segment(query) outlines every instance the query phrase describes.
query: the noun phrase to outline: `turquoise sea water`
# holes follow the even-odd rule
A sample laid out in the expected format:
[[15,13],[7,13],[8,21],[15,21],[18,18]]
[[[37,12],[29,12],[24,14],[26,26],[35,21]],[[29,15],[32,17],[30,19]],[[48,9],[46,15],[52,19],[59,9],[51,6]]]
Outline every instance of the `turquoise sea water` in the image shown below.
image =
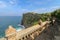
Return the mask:
[[0,38],[5,36],[5,30],[9,27],[7,26],[12,25],[14,28],[18,29],[18,28],[22,29],[22,27],[17,25],[22,23],[21,22],[22,17],[20,16],[0,16]]

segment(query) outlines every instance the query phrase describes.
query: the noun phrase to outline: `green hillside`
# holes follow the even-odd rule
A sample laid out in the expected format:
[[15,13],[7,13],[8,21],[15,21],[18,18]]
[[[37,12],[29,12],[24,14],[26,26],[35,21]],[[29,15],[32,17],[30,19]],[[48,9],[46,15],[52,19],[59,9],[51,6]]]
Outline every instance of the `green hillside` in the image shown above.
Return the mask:
[[43,21],[45,21],[49,18],[51,21],[53,18],[54,17],[58,19],[60,19],[60,9],[57,10],[53,11],[54,12],[47,13],[43,13],[39,14],[41,13],[36,13],[32,12],[24,13],[23,16],[21,24],[25,26],[26,28],[33,25],[37,24],[40,19]]

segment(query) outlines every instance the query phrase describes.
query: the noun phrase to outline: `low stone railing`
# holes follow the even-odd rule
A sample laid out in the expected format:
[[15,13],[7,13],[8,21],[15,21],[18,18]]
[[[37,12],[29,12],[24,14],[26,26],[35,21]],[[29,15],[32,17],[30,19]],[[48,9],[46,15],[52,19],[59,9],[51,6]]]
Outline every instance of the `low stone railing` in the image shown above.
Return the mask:
[[[5,37],[6,39],[7,40],[31,40],[29,39],[33,40],[35,39],[35,36],[36,38],[39,34],[40,36],[40,34],[46,27],[46,26],[51,22],[47,21],[45,22],[44,22],[40,25],[38,24],[31,27],[27,28],[15,33],[13,33]],[[14,39],[14,37],[15,37],[15,38]]]

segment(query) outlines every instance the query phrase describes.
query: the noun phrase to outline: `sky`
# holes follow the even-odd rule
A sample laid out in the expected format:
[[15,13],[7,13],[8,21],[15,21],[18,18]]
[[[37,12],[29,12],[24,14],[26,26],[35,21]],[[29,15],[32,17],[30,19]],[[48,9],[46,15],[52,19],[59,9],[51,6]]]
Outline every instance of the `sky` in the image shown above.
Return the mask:
[[29,12],[34,12],[39,13],[50,12],[60,8],[60,0],[0,0],[0,16],[20,16],[24,13]]

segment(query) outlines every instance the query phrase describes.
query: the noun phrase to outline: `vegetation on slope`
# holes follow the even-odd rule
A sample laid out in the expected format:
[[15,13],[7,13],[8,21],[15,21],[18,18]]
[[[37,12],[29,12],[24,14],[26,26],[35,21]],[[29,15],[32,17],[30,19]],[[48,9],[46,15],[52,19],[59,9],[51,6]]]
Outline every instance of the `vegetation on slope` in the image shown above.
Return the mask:
[[[31,12],[23,14],[22,25],[24,25],[26,28],[33,25],[37,24],[40,19],[43,21],[45,21],[49,18],[51,22],[49,25],[49,27],[44,30],[41,35],[36,38],[36,40],[41,40],[39,39],[44,40],[55,40],[55,36],[60,35],[60,9],[54,11],[52,11],[54,12],[41,14]],[[55,17],[56,19],[54,20],[56,20],[53,24],[52,21]]]
[[60,19],[60,9],[56,10],[50,14],[53,15],[50,17],[54,17],[53,16],[57,18]]
[[49,18],[50,20],[52,18],[53,20],[53,17],[59,18],[60,20],[60,9],[54,11],[53,12],[40,14],[41,13],[36,13],[32,12],[24,13],[23,16],[22,23],[20,23],[26,27],[26,28],[33,25],[37,24],[40,19],[43,21],[45,21]]

